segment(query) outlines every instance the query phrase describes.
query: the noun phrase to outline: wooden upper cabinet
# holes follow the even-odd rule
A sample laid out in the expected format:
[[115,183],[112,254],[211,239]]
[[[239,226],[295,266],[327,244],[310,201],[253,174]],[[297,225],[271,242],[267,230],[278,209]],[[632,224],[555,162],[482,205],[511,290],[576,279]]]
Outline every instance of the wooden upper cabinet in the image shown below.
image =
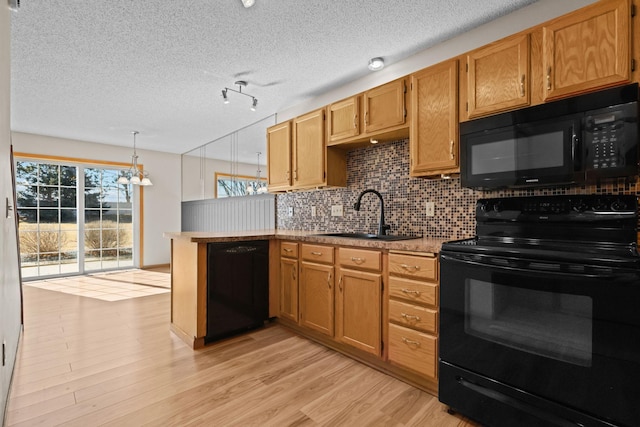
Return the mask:
[[279,191],[288,189],[291,185],[291,122],[287,121],[273,126],[267,129],[267,137],[268,191]]
[[369,133],[404,124],[406,119],[406,110],[405,103],[406,85],[404,79],[399,79],[367,91],[364,94],[364,128],[365,133]]
[[325,184],[325,167],[326,157],[324,116],[325,112],[323,108],[298,117],[293,120],[293,179],[292,184],[294,188],[305,188],[317,186],[321,186]]
[[630,77],[630,37],[631,13],[629,0],[609,0],[598,2],[570,14],[551,21],[543,26],[543,72],[546,74],[544,78],[544,99],[554,98],[602,87],[609,86],[629,81]]
[[348,138],[356,136],[360,134],[360,119],[359,114],[360,108],[359,104],[360,96],[356,95],[338,102],[330,104],[327,108],[328,112],[327,129],[328,142],[336,142]]
[[410,168],[411,176],[425,176],[456,172],[459,168],[458,125],[458,60],[452,60],[429,67],[411,76],[411,97],[412,119],[410,131]]
[[473,118],[492,113],[530,105],[529,48],[529,34],[520,34],[499,41],[473,51],[467,54],[467,118]]

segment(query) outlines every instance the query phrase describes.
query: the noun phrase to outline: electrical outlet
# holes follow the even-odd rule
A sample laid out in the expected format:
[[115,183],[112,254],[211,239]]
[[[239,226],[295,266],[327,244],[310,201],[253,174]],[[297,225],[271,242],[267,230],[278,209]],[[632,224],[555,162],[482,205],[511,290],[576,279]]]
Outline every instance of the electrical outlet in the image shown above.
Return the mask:
[[426,202],[425,207],[425,212],[427,217],[433,217],[435,214],[435,203],[433,202]]
[[317,213],[317,211],[316,206],[311,206],[311,217],[316,217]]
[[292,207],[288,207],[288,216],[291,217],[294,215],[294,208]]
[[336,217],[342,217],[344,214],[343,209],[343,205],[332,205],[331,208],[331,216]]

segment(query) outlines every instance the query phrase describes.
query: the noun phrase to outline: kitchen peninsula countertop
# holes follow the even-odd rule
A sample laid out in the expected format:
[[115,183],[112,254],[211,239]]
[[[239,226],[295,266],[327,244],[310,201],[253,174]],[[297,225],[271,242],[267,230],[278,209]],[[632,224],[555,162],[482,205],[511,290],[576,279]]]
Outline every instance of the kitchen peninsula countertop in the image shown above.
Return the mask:
[[361,247],[394,250],[439,253],[442,243],[452,239],[421,237],[409,240],[387,241],[372,239],[365,239],[330,236],[318,236],[319,231],[286,230],[266,229],[258,230],[215,232],[165,232],[163,237],[174,239],[185,239],[191,242],[201,243],[273,239],[290,240],[333,245]]

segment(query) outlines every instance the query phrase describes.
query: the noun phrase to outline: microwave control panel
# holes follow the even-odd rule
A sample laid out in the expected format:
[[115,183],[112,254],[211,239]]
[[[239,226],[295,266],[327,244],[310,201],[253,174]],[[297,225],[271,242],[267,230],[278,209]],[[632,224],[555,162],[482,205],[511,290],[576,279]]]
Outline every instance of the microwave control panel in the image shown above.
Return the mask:
[[638,166],[638,116],[637,103],[629,103],[587,113],[585,117],[584,132],[585,167],[588,177],[595,178],[637,175]]

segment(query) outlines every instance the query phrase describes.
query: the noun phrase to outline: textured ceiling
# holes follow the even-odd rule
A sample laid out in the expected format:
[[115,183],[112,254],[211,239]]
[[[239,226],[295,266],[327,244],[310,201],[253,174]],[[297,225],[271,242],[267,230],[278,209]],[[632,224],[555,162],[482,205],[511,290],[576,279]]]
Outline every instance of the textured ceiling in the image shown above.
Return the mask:
[[[183,153],[370,73],[365,66],[371,57],[382,56],[388,65],[536,0],[406,0],[402,1],[326,0],[256,0],[255,6],[246,10],[239,0],[23,0],[19,11],[12,14],[12,129],[16,131],[126,146],[132,144],[131,129],[140,131],[137,141],[140,148],[176,153]],[[249,111],[251,99],[234,93],[229,93],[230,105],[222,104],[221,88],[234,86],[235,80],[245,80],[250,83],[243,91],[259,99],[257,112]],[[252,161],[256,150],[250,150]],[[259,138],[264,145],[264,133]]]

